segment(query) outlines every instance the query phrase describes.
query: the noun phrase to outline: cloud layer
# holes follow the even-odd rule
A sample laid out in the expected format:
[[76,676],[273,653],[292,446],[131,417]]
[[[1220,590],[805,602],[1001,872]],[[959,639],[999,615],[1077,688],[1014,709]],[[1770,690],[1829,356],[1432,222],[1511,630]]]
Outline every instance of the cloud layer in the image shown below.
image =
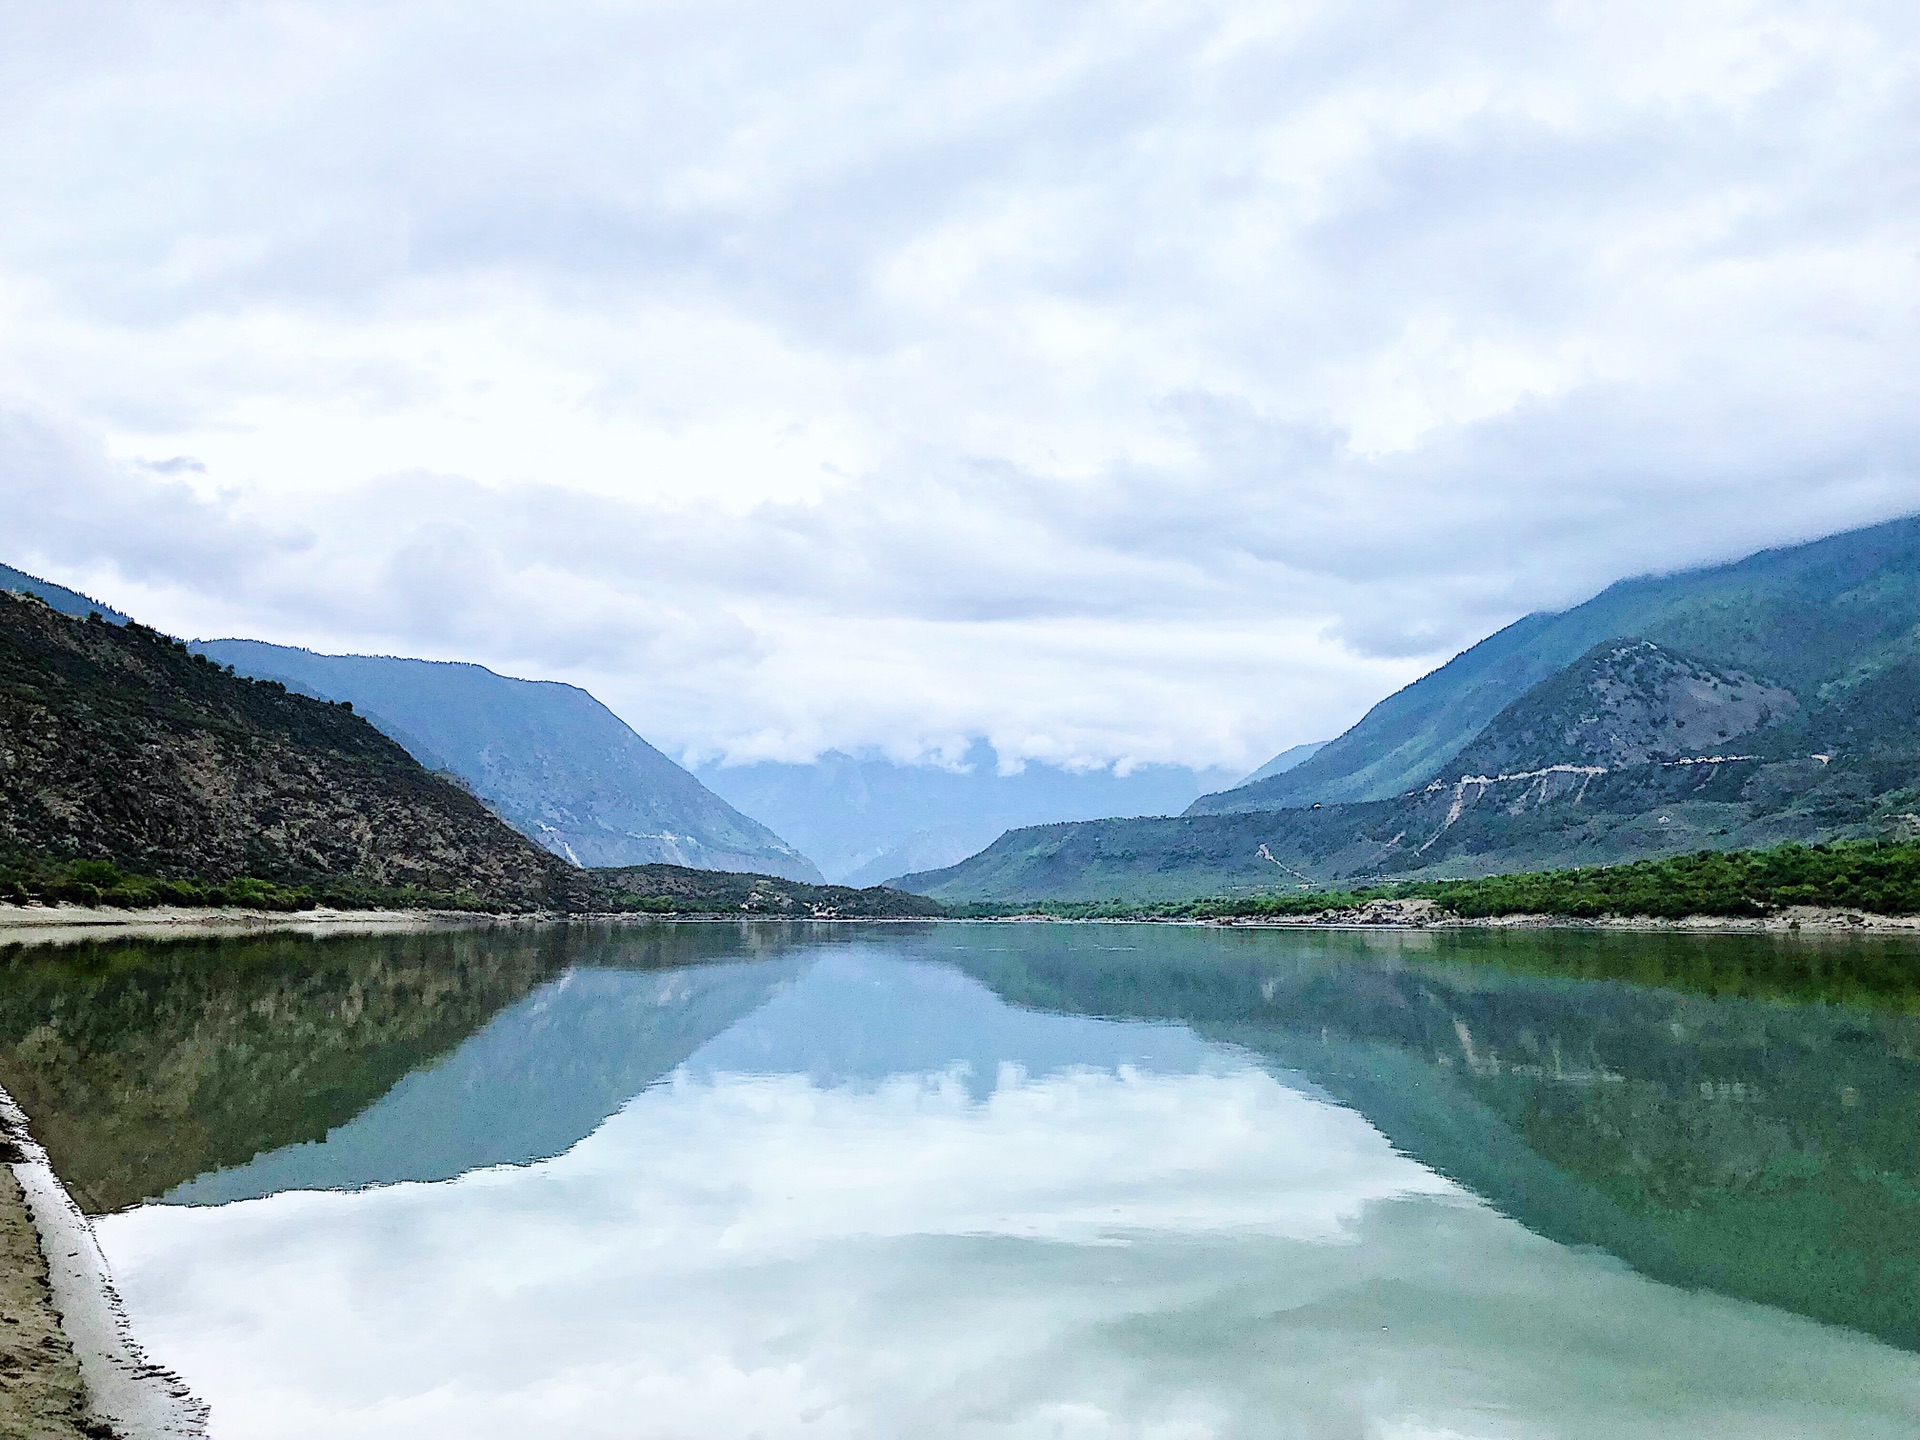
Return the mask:
[[1240,763],[1341,728],[1381,694],[1526,609],[1570,603],[1623,574],[1726,557],[1911,510],[1916,502],[1915,16],[1897,5],[1511,6],[1127,5],[734,4],[9,6],[0,74],[0,474],[8,558],[177,630],[462,658],[588,684],[658,743],[707,756],[802,758],[823,747],[956,752],[977,734],[1011,757]]

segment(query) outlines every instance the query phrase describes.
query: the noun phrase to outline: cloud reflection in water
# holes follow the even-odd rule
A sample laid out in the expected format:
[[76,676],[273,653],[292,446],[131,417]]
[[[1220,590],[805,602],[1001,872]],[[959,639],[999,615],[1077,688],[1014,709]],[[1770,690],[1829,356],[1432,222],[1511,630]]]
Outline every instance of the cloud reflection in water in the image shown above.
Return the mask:
[[[101,1235],[147,1344],[211,1398],[221,1436],[1331,1436],[1908,1435],[1920,1400],[1913,1357],[1772,1309],[1650,1283],[1614,1260],[1543,1241],[1392,1148],[1364,1119],[1173,1027],[1129,1026],[1014,1011],[950,970],[879,960],[826,962],[556,1160],[350,1193],[290,1192],[218,1207],[152,1206],[102,1220]],[[915,1072],[806,1063],[768,1048],[776,1032],[817,1051],[829,1015],[868,1035],[935,1034],[952,1019],[949,1053],[977,1057]],[[1046,1032],[1074,1040],[1040,1068],[1007,1061],[983,1077],[980,1046],[1016,1054]],[[724,1068],[745,1052],[765,1058],[764,1071]]]

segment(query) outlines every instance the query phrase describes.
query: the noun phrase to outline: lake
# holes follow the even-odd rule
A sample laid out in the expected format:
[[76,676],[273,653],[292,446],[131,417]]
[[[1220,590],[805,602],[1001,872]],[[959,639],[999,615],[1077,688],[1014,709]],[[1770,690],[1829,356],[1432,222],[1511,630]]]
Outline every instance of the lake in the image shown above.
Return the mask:
[[525,927],[370,938],[281,936],[0,951],[0,1071],[97,1229],[142,1343],[212,1404],[217,1437],[1319,1437],[1914,1436],[1920,1429],[1920,952],[1908,941],[1545,932],[1341,932],[1008,923],[868,927],[723,924]]

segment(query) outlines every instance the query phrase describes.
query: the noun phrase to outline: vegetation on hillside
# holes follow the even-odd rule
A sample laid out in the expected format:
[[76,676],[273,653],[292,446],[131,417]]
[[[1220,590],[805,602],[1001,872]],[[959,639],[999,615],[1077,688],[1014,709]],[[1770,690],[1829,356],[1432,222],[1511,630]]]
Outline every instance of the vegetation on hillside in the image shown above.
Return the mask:
[[[62,859],[16,854],[0,856],[0,903],[63,903],[135,910],[161,906],[228,907],[277,912],[297,912],[315,909],[493,911],[497,905],[470,889],[443,890],[375,885],[346,875],[292,885],[254,877],[215,879],[129,874],[109,861]],[[759,875],[652,865],[571,872],[554,897],[555,910],[575,914],[723,915],[807,919],[928,917],[944,913],[941,907],[920,897],[881,887],[818,886]]]
[[1359,907],[1372,901],[1426,898],[1463,919],[1532,913],[1567,918],[1633,917],[1678,918],[1688,916],[1761,917],[1796,904],[1851,909],[1886,915],[1920,914],[1920,844],[1858,842],[1827,845],[1787,844],[1763,850],[1695,854],[1612,866],[1521,873],[1475,879],[1402,883],[1347,890],[1318,889],[1289,894],[1222,897],[1163,902],[1039,902],[1028,904],[978,904],[954,907],[953,914],[982,918],[1023,913],[1072,918],[1207,919],[1303,917]]
[[[550,905],[564,865],[507,826],[462,788],[434,775],[350,709],[288,692],[280,684],[243,680],[150,628],[61,615],[35,598],[0,593],[0,859],[12,860],[14,886],[49,884],[161,897],[161,882],[204,890],[238,885],[256,899],[283,900],[304,887],[311,891],[471,893],[494,908],[533,909]],[[111,867],[92,878],[67,868],[87,860]]]
[[111,862],[30,855],[0,859],[0,903],[71,904],[135,910],[166,906],[232,908],[274,912],[298,912],[323,907],[341,910],[412,909],[487,911],[497,908],[469,889],[448,891],[378,885],[349,877],[324,877],[310,883],[290,884],[249,876],[225,879],[128,874]]
[[663,863],[781,875],[816,884],[823,879],[812,863],[758,821],[736,810],[646,741],[590,694],[571,685],[503,676],[477,665],[380,656],[335,656],[248,640],[197,641],[191,648],[247,677],[278,682],[299,693],[348,703],[430,769],[444,769],[524,835],[579,866]]

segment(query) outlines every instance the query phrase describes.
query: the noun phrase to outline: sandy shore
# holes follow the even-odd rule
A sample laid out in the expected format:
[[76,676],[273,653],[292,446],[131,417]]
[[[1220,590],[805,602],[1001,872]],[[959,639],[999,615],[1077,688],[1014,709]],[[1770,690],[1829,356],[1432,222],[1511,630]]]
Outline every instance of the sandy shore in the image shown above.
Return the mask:
[[0,1089],[0,1140],[7,1162],[0,1170],[0,1433],[36,1440],[75,1440],[113,1436],[128,1440],[172,1440],[205,1436],[208,1411],[178,1377],[148,1361],[134,1339],[91,1226],[73,1202],[27,1129],[26,1118],[5,1091]]
[[306,911],[280,912],[225,908],[156,907],[130,910],[102,907],[0,904],[0,943],[73,943],[102,938],[163,938],[200,935],[219,936],[275,931],[318,935],[416,932],[516,923],[550,917],[446,911],[352,911],[321,908]]
[[[866,917],[827,921],[761,914],[723,915],[619,912],[574,914],[316,910],[293,912],[168,907],[134,910],[86,907],[0,904],[0,944],[82,943],[89,940],[241,935],[274,931],[321,935],[399,933],[560,922],[643,923],[704,921],[859,924],[981,923],[932,917]],[[1660,933],[1920,935],[1920,916],[1885,916],[1851,909],[1807,906],[1791,907],[1762,918],[1698,915],[1679,918],[1612,916],[1587,919],[1535,913],[1465,919],[1445,913],[1427,899],[1372,901],[1359,907],[1294,916],[1144,919],[1119,923],[1180,924],[1284,929],[1399,928],[1576,929]],[[1001,917],[987,922],[1117,923],[1110,919],[1071,920],[1038,912]]]

